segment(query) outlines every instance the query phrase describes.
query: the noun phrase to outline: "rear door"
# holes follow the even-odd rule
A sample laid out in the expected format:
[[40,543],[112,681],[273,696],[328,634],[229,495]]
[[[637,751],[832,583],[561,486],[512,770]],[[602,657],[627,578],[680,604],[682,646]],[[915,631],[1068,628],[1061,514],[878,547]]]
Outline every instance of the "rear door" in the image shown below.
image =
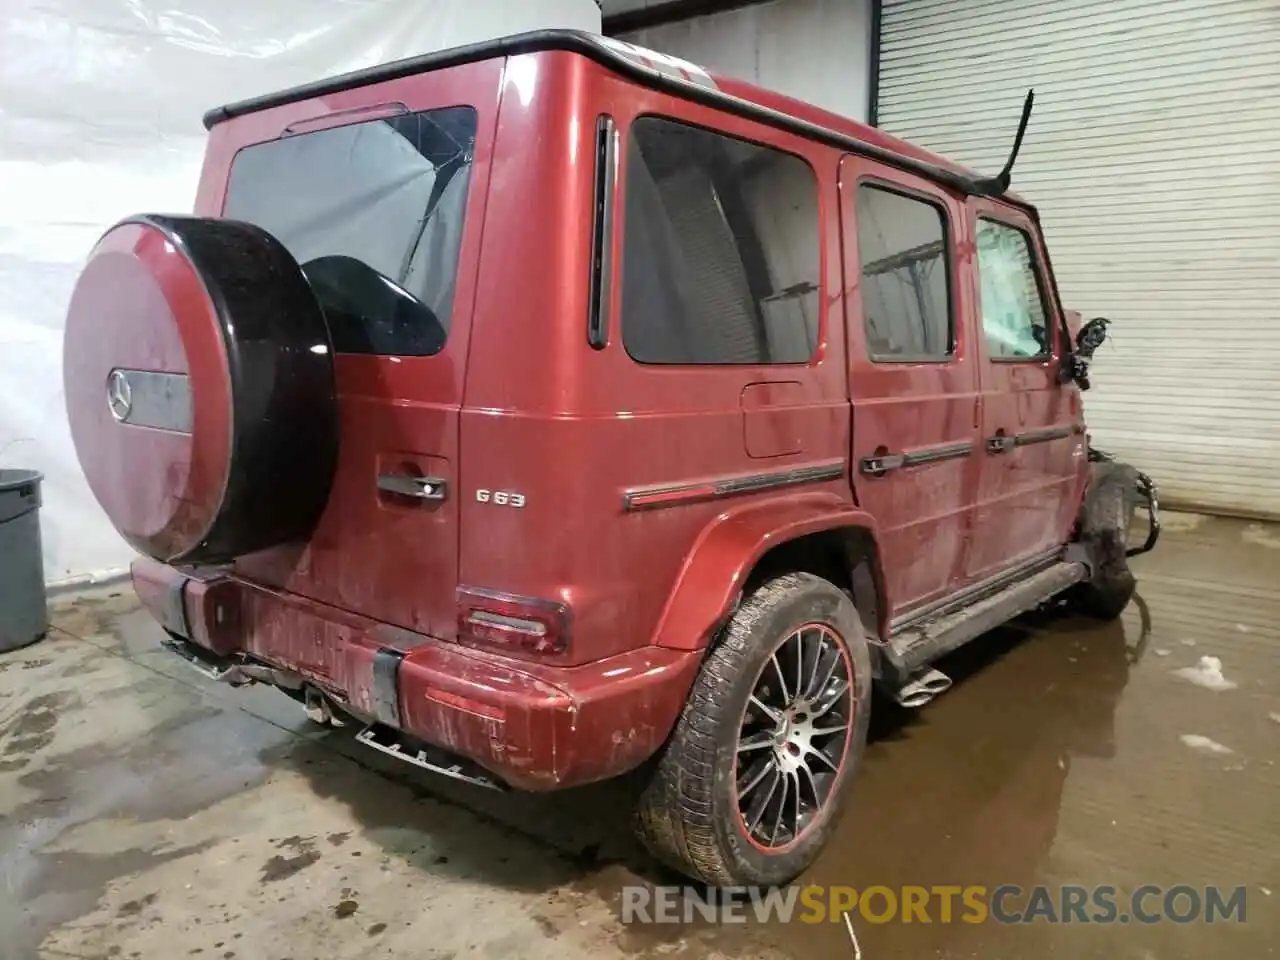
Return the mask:
[[964,546],[976,492],[978,359],[967,336],[968,302],[956,266],[957,251],[963,249],[964,205],[938,185],[851,155],[840,164],[841,209],[847,284],[856,294],[848,298],[850,389],[853,408],[852,471],[856,499],[879,523],[883,565],[893,618],[949,594],[961,577]]
[[971,199],[969,207],[976,244],[973,281],[979,300],[981,336],[982,440],[980,494],[965,571],[967,580],[978,580],[1063,544],[1073,521],[1087,461],[1080,393],[1074,384],[1060,385],[1057,377],[1063,350],[1063,322],[1049,277],[1038,230],[1027,215],[1015,207],[985,199]]
[[328,508],[309,543],[241,559],[236,570],[247,577],[437,638],[454,635],[459,533],[457,482],[460,413],[475,272],[502,63],[474,64],[334,95],[317,115],[317,103],[295,104],[229,121],[231,139],[245,140],[230,165],[221,215],[257,223],[280,239],[303,267],[324,309],[333,337],[341,423],[340,460]]

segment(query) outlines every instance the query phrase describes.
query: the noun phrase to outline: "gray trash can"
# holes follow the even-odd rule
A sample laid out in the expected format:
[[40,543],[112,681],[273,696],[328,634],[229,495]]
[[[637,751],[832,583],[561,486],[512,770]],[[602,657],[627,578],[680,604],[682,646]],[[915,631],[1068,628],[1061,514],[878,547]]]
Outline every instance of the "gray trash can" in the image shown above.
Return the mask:
[[48,630],[48,614],[44,578],[39,518],[41,474],[32,470],[0,469],[0,653],[24,647],[42,638]]

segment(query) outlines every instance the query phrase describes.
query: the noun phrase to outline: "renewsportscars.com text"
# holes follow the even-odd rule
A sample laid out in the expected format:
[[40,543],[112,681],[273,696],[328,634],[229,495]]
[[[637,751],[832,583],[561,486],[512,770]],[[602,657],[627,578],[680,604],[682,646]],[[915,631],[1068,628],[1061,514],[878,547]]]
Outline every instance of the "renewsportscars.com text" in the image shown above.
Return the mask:
[[1111,884],[1088,887],[1081,885],[1035,886],[1002,885],[994,887],[949,885],[888,887],[816,886],[763,889],[629,886],[622,889],[621,918],[624,923],[650,924],[706,922],[723,923],[769,922],[840,923],[847,913],[852,920],[870,923],[933,923],[1072,924],[1246,923],[1247,888],[1177,885],[1167,887],[1147,884],[1124,893]]

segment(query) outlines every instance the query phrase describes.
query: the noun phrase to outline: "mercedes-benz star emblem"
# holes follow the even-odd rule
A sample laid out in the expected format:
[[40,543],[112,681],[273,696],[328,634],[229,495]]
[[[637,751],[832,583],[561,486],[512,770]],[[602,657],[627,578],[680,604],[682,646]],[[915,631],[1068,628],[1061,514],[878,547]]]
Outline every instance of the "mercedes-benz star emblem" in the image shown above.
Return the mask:
[[121,370],[117,369],[112,372],[108,380],[107,389],[107,397],[110,410],[115,419],[122,422],[126,421],[132,409],[132,401],[131,388],[127,375]]

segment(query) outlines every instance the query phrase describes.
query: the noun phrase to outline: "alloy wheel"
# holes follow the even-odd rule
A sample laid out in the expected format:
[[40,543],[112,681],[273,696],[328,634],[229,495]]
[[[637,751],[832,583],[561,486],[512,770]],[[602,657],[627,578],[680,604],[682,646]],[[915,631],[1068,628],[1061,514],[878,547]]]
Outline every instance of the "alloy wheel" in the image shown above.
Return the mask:
[[853,671],[844,643],[827,624],[807,624],[790,633],[775,647],[757,677],[743,715],[737,743],[736,784],[738,812],[744,834],[752,844],[773,854],[795,844],[817,820],[832,798],[842,768],[855,714]]

